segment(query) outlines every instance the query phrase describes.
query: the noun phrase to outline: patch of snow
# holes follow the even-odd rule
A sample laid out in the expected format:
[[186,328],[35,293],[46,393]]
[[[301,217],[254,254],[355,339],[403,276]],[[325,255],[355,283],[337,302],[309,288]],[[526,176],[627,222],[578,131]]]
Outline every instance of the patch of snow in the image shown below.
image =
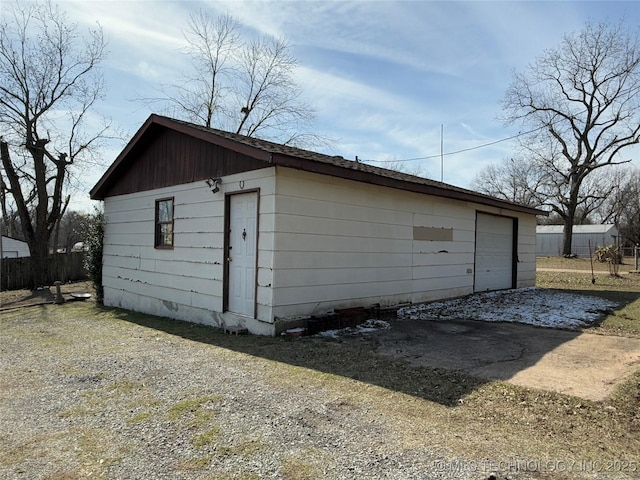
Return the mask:
[[390,328],[390,323],[382,320],[370,319],[354,327],[348,327],[341,329],[323,331],[317,335],[336,338],[342,336],[352,336],[369,333],[380,330],[386,330]]
[[534,287],[477,294],[461,298],[401,308],[398,312],[398,318],[416,320],[439,320],[462,319],[501,322],[515,322],[550,328],[578,329],[590,325],[611,309],[617,307],[616,303],[602,298]]

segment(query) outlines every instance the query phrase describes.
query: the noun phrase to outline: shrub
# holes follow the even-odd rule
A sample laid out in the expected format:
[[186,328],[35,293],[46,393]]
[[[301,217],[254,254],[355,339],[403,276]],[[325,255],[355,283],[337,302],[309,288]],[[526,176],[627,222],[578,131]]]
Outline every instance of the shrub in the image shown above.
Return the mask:
[[622,254],[618,245],[609,245],[597,248],[595,252],[595,259],[599,262],[605,263],[620,264],[622,263]]
[[92,282],[96,293],[96,299],[99,304],[103,304],[104,292],[102,282],[102,264],[103,250],[104,228],[104,215],[102,211],[96,209],[89,222],[87,245],[87,255],[85,261],[85,267]]

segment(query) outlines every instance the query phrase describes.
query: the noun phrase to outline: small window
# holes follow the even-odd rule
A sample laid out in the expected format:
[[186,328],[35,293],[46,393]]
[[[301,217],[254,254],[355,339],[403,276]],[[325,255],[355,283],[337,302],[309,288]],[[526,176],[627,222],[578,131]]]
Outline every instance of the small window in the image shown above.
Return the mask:
[[173,248],[173,198],[169,198],[167,199],[156,200],[155,207],[155,248]]

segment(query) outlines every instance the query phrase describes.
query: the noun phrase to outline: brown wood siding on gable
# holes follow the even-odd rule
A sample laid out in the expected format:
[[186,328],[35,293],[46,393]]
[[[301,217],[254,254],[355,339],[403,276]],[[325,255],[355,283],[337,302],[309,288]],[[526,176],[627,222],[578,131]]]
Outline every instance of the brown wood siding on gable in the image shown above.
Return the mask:
[[132,158],[122,166],[113,185],[108,189],[105,196],[111,196],[137,192],[198,181],[213,177],[219,177],[269,167],[269,163],[218,146],[173,130],[161,128],[147,141],[141,142],[129,154]]
[[429,195],[480,204],[507,210],[535,215],[548,215],[544,211],[516,204],[443,183],[344,159],[338,156],[332,156],[213,129],[158,115],[151,115],[91,191],[91,199],[102,200],[106,197],[204,180],[210,177],[217,177],[274,166],[285,167]]

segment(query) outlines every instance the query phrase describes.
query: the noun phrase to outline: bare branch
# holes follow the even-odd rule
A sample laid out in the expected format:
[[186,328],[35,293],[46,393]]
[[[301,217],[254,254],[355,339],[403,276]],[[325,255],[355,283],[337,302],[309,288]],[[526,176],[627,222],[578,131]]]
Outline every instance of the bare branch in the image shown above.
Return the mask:
[[163,85],[157,97],[141,99],[142,103],[157,105],[174,115],[205,126],[219,128],[250,136],[260,137],[283,143],[303,143],[309,140],[315,144],[323,143],[319,135],[304,132],[314,123],[315,109],[302,99],[302,91],[296,83],[294,74],[297,63],[286,40],[269,37],[247,41],[240,36],[240,25],[237,19],[227,15],[213,17],[206,11],[199,11],[191,16],[184,35],[188,45],[183,52],[191,62],[191,69],[172,84]]
[[[588,24],[578,33],[565,35],[558,48],[547,50],[528,70],[527,74],[515,74],[504,100],[505,120],[523,122],[528,130],[546,126],[547,140],[543,139],[544,133],[536,132],[536,136],[523,138],[524,148],[530,151],[538,148],[540,157],[546,156],[549,160],[540,162],[552,176],[555,193],[547,199],[566,222],[565,234],[572,227],[580,206],[592,205],[602,200],[602,192],[591,194],[587,192],[587,182],[593,172],[605,166],[619,165],[629,161],[619,156],[626,148],[640,142],[640,43],[638,31],[628,32],[623,30],[622,25]],[[571,253],[570,234],[565,236],[564,253]]]
[[0,22],[0,127],[5,135],[2,144],[2,160],[10,187],[10,194],[20,217],[20,223],[34,261],[33,280],[36,286],[42,276],[43,257],[47,255],[49,238],[63,211],[65,200],[64,191],[67,185],[71,164],[89,157],[107,131],[109,125],[92,133],[85,129],[87,117],[103,94],[104,84],[97,68],[106,55],[106,44],[100,26],[81,35],[76,25],[70,22],[64,12],[50,2],[36,3],[16,3],[11,7],[6,7],[9,13]]

